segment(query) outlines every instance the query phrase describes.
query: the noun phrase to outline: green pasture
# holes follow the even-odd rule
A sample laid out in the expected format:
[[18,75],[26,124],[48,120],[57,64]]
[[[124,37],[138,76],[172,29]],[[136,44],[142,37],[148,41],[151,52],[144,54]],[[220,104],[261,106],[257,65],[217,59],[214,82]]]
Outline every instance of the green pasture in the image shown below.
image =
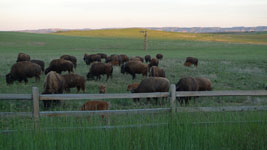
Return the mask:
[[[94,31],[99,33],[89,34],[76,31],[51,34],[40,34],[9,32],[0,32],[0,93],[30,93],[33,86],[39,87],[41,93],[43,89],[44,73],[39,83],[31,78],[27,84],[15,82],[11,85],[6,85],[5,76],[15,62],[19,52],[27,53],[34,59],[44,60],[47,68],[50,61],[64,54],[69,54],[77,57],[78,61],[75,73],[86,76],[90,67],[85,64],[83,60],[84,53],[92,54],[101,52],[108,54],[125,54],[129,56],[144,56],[148,54],[154,57],[157,53],[161,53],[165,56],[160,62],[159,67],[164,68],[167,77],[173,85],[183,76],[206,77],[211,80],[213,90],[263,90],[267,85],[267,49],[266,40],[267,33],[247,33],[207,34],[168,33],[156,31],[149,31],[147,52],[143,50],[144,43],[143,34],[139,32],[140,28],[124,30]],[[0,118],[0,130],[17,130],[10,133],[0,133],[0,149],[266,149],[267,138],[266,123],[266,112],[257,112],[201,113],[180,113],[173,116],[169,114],[127,115],[110,116],[111,126],[139,124],[168,123],[163,126],[104,129],[87,129],[91,127],[108,125],[97,116],[89,118],[65,117],[45,117],[40,119],[40,130],[33,130],[33,123],[31,119],[19,118]],[[98,93],[98,86],[102,84],[106,85],[108,93],[127,93],[127,84],[139,82],[144,78],[140,75],[133,81],[130,75],[122,75],[119,67],[114,67],[113,79],[106,81],[106,75],[99,81],[86,81],[86,93]],[[227,106],[250,105],[262,105],[266,104],[267,97],[202,97],[190,102],[188,107],[197,106]],[[169,103],[165,101],[162,105],[148,104],[143,99],[140,104],[136,104],[130,99],[115,99],[110,101],[112,109],[152,108],[157,107],[169,107]],[[0,104],[0,112],[32,112],[32,101],[8,101],[2,100]],[[67,101],[49,110],[78,110],[86,100],[79,101]],[[199,67],[186,67],[182,65],[188,56],[198,57],[199,61]],[[214,124],[200,124],[203,122],[218,122]],[[60,130],[52,130],[61,127],[67,128]],[[67,129],[70,127],[81,127],[77,129]],[[76,89],[71,89],[71,93],[76,93]],[[41,109],[43,111],[42,103],[40,103]]]

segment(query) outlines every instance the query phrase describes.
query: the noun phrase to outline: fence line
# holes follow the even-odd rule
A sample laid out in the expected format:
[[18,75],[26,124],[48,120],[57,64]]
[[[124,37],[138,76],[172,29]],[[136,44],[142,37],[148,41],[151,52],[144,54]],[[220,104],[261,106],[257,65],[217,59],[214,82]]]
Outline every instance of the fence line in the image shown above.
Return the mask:
[[[263,110],[267,110],[267,106],[237,106],[215,107],[176,107],[176,100],[175,102],[176,97],[197,96],[267,96],[267,90],[241,91],[240,90],[234,91],[197,91],[177,92],[174,83],[171,86],[170,92],[145,93],[123,94],[40,94],[39,90],[36,86],[32,88],[32,94],[0,94],[0,100],[13,100],[11,99],[20,100],[33,100],[33,109],[32,113],[22,112],[1,112],[0,115],[2,117],[7,116],[11,117],[12,116],[23,116],[25,117],[32,116],[35,121],[38,121],[40,116],[50,116],[73,115],[80,115],[105,114],[114,114],[137,113],[145,113],[168,112],[173,112],[171,113],[180,112],[199,112],[204,111],[202,112],[221,111],[244,111]],[[139,98],[155,98],[157,97],[168,97],[170,101],[170,108],[143,109],[118,110],[96,111],[68,111],[40,112],[39,107],[39,100],[78,100],[105,99],[126,98],[124,99]]]

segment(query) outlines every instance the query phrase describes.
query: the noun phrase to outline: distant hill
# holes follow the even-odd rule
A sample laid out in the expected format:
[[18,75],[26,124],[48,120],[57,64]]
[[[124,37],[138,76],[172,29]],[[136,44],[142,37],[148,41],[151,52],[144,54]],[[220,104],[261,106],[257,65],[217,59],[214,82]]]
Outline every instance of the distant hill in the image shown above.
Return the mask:
[[[146,29],[163,31],[172,32],[178,32],[197,33],[212,33],[231,32],[260,32],[267,31],[267,26],[258,26],[256,27],[233,27],[229,28],[213,27],[183,27],[185,28],[179,27],[148,27],[144,29]],[[79,29],[67,29],[53,28],[49,28],[47,29],[28,30],[21,30],[17,32],[21,32],[38,33],[53,33],[61,31],[72,31],[70,30],[80,31],[93,30],[89,28]],[[101,29],[98,30],[120,29],[128,29],[126,28],[105,28]]]
[[61,31],[54,33],[50,33],[52,34],[68,36],[81,36],[86,37],[109,38],[136,38],[143,39],[145,34],[141,32],[145,30],[146,30],[148,39],[171,40],[180,40],[203,41],[222,42],[233,43],[256,44],[262,44],[267,45],[267,32],[241,32],[207,33],[193,33],[173,32],[161,31],[157,30],[153,30],[141,28],[129,28],[125,29],[112,29],[92,30],[88,30],[82,31],[78,30],[74,31]]
[[260,32],[267,31],[267,26],[259,26],[255,27],[233,27],[229,28],[213,27],[193,27],[189,28],[171,27],[163,27],[159,28],[153,27],[147,29],[156,30],[172,32],[180,32],[197,33],[212,33],[229,32]]

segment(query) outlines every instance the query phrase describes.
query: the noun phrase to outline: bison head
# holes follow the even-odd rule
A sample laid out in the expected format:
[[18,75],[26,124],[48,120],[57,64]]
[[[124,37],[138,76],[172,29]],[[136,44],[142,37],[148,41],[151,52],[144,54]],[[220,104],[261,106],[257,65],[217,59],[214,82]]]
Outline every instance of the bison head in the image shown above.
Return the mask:
[[6,76],[6,83],[8,84],[12,84],[14,81],[15,80],[9,72]]

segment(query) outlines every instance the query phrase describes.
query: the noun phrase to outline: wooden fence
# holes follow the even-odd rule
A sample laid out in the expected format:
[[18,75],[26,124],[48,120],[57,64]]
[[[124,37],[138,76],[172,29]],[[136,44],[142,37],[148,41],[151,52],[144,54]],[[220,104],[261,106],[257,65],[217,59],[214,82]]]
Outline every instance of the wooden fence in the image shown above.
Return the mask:
[[[177,97],[196,96],[202,97],[215,96],[267,96],[267,90],[241,91],[201,91],[176,92],[176,88],[174,84],[171,87],[170,92],[147,93],[143,93],[107,94],[40,94],[39,90],[36,86],[32,88],[32,94],[0,94],[0,100],[32,100],[33,104],[33,112],[1,112],[0,115],[2,117],[9,117],[16,116],[31,117],[35,120],[39,120],[39,116],[81,116],[99,114],[116,114],[139,113],[149,113],[172,112],[172,113],[179,112],[197,112],[202,111],[206,112],[215,111],[242,111],[263,110],[267,110],[267,106],[235,106],[213,107],[176,107],[176,101],[175,101]],[[141,109],[119,110],[92,111],[46,111],[40,112],[39,105],[39,101],[52,100],[80,100],[113,99],[117,99],[148,98],[154,98],[157,97],[168,97],[170,101],[170,108]]]

